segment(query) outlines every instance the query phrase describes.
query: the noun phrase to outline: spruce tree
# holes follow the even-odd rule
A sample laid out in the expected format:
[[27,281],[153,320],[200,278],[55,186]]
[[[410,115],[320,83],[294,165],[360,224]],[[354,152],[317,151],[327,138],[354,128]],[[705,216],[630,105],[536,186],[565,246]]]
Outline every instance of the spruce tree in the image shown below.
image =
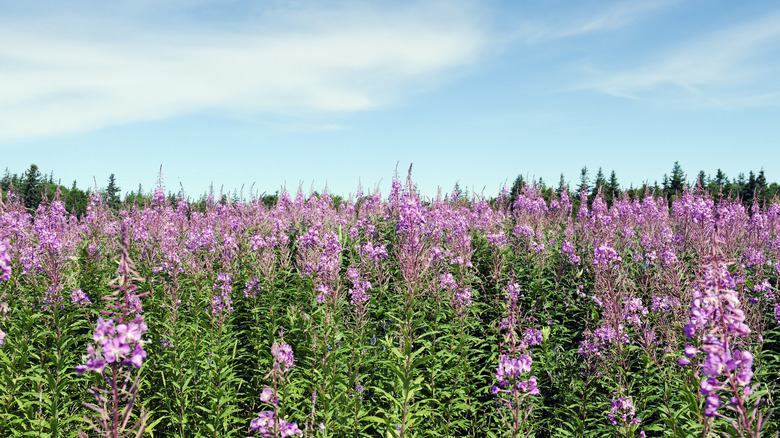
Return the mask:
[[579,195],[583,191],[587,193],[589,191],[588,178],[588,169],[585,165],[581,170],[580,180],[580,184],[578,188],[577,189],[577,195]]
[[107,205],[113,209],[118,210],[121,205],[121,200],[119,195],[120,189],[116,184],[115,176],[112,172],[109,177],[108,184],[106,191],[106,199]]
[[41,179],[41,173],[36,164],[31,164],[30,168],[23,174],[20,190],[25,207],[31,210],[36,210],[42,199],[42,194],[41,192],[43,187]]
[[671,176],[668,183],[668,193],[672,195],[683,192],[685,175],[681,167],[678,162],[675,162],[672,171]]

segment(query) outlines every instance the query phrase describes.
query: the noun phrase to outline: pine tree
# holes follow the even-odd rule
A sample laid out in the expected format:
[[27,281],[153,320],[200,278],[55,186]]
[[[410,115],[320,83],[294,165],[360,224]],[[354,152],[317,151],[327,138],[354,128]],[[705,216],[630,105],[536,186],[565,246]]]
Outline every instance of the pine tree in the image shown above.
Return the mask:
[[43,187],[41,179],[42,176],[36,164],[31,164],[30,168],[23,174],[20,190],[25,207],[31,210],[36,210],[42,199],[42,192]]
[[521,176],[523,175],[518,175],[513,184],[510,191],[510,197],[511,195],[513,200],[517,198],[517,197],[522,191],[525,186],[525,182],[523,177]]
[[587,192],[589,191],[588,179],[588,169],[585,165],[581,170],[580,180],[580,184],[578,188],[577,189],[577,193],[579,196],[579,193],[584,192],[582,191]]
[[108,184],[106,191],[106,199],[107,205],[113,209],[118,210],[121,205],[121,200],[119,195],[120,189],[116,184],[115,176],[112,172],[109,177]]
[[12,177],[9,169],[6,166],[4,174],[1,180],[0,181],[0,187],[3,191],[7,191],[10,187],[12,182]]
[[590,203],[595,198],[601,188],[603,194],[606,184],[606,180],[601,167],[600,169],[599,167],[596,177],[595,183],[592,189],[591,194],[589,201]]
[[567,186],[564,175],[562,172],[560,175],[559,183],[555,191],[556,194],[559,195],[565,190],[567,190]]
[[671,176],[668,183],[668,193],[672,195],[682,192],[684,187],[684,182],[685,176],[683,171],[681,167],[678,162],[675,162],[672,171]]
[[722,187],[723,186],[728,183],[728,178],[724,172],[720,169],[718,169],[714,180],[717,185]]
[[740,194],[744,204],[747,206],[751,205],[755,194],[756,194],[757,185],[756,176],[753,171],[750,171],[748,179],[746,183],[741,187]]
[[695,182],[694,187],[699,186],[703,187],[701,188],[705,188],[708,186],[709,180],[703,170],[701,170],[698,174],[697,179]]
[[761,169],[756,179],[756,188],[759,193],[761,198],[765,201],[769,200],[768,196],[769,192],[766,179],[765,174],[763,169]]
[[620,186],[616,176],[616,172],[612,169],[610,176],[609,182],[607,184],[606,189],[607,203],[611,206],[614,200],[619,197],[620,193]]

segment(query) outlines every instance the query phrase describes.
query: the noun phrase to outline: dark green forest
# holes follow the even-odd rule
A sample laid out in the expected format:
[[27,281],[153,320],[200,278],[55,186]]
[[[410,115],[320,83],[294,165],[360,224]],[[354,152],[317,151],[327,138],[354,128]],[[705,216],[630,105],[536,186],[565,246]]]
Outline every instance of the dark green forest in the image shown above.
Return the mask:
[[[588,194],[589,205],[600,191],[610,207],[614,198],[627,195],[630,199],[644,198],[648,189],[656,196],[663,196],[670,200],[685,190],[704,189],[715,199],[740,199],[747,208],[757,201],[761,204],[771,201],[778,193],[780,186],[777,182],[768,183],[763,168],[757,172],[740,173],[735,177],[731,178],[718,168],[713,176],[702,170],[697,173],[695,178],[690,178],[676,161],[670,172],[641,187],[622,187],[614,170],[607,176],[600,167],[593,177],[586,166],[581,169],[577,187],[568,187],[564,173],[556,185],[549,185],[542,179],[528,180],[521,174],[515,178],[509,192],[513,197],[527,185],[535,185],[547,202],[567,189],[575,205],[575,211],[579,204],[580,195],[583,191]],[[11,172],[7,167],[0,182],[3,201],[11,190],[15,192],[30,211],[35,211],[44,199],[50,200],[58,196],[65,204],[66,210],[78,216],[85,215],[91,195],[98,194],[104,204],[118,211],[123,204],[143,206],[151,202],[153,192],[144,190],[140,183],[135,190],[122,190],[114,173],[109,174],[104,186],[95,185],[91,188],[78,188],[75,180],[69,187],[57,180],[53,171],[44,172],[33,164],[21,174]],[[196,199],[187,198],[195,209],[204,209],[210,196],[214,197],[213,193],[205,193]],[[236,191],[231,194],[221,194],[215,197],[220,202],[239,201],[240,197]],[[278,192],[274,194],[263,194],[258,197],[264,204],[274,205],[278,197]],[[470,194],[456,184],[454,191],[458,198],[468,200]],[[173,205],[178,198],[179,194],[169,191],[166,196]],[[336,206],[344,200],[341,196],[331,195]]]

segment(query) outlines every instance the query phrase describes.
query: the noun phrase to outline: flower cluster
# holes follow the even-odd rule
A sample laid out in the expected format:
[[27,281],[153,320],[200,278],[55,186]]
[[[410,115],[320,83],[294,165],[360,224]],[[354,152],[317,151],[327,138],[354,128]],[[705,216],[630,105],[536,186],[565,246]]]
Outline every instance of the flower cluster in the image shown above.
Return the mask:
[[471,292],[468,286],[467,286],[462,289],[456,292],[453,297],[453,305],[458,315],[463,315],[467,312],[468,308],[472,305]]
[[641,326],[641,317],[646,316],[648,312],[647,308],[644,307],[641,298],[627,298],[624,304],[623,316],[623,320],[627,321],[630,325]]
[[574,245],[568,240],[564,240],[561,246],[560,253],[567,256],[571,264],[576,265],[580,265],[581,259],[576,253],[576,249]]
[[[7,239],[0,239],[0,282],[9,280],[11,273],[11,261],[9,247]],[[3,294],[0,304],[3,310],[2,315],[3,319],[5,319],[5,314],[7,311],[7,304],[5,301],[5,294]],[[6,333],[0,330],[0,345],[4,345],[5,341]]]
[[[294,359],[291,346],[283,343],[280,345],[275,340],[272,349],[272,355],[274,359],[274,369],[279,369],[283,373],[285,373],[294,367]],[[280,368],[284,366],[283,370]]]
[[93,335],[93,339],[97,345],[97,349],[90,343],[87,347],[87,360],[85,365],[76,366],[76,372],[95,371],[102,373],[106,365],[116,363],[126,366],[132,365],[139,369],[147,355],[143,348],[142,333],[147,332],[147,326],[143,321],[143,317],[139,315],[131,323],[114,325],[113,319],[105,320],[98,318]]
[[294,366],[294,360],[291,347],[287,344],[274,341],[271,349],[274,362],[273,369],[269,375],[273,381],[273,388],[269,387],[264,388],[260,395],[260,401],[271,406],[274,410],[265,410],[260,412],[257,418],[250,420],[250,430],[257,432],[264,437],[288,437],[296,435],[303,435],[296,422],[289,422],[279,418],[279,407],[280,399],[276,391],[277,381],[278,378],[284,379],[284,374]]
[[[745,314],[741,308],[738,296],[735,290],[736,282],[724,265],[715,260],[705,267],[702,281],[694,290],[691,317],[685,328],[685,333],[688,337],[703,336],[702,347],[685,346],[685,358],[679,359],[679,365],[684,366],[691,363],[691,359],[701,352],[707,355],[702,364],[702,370],[705,377],[700,384],[700,393],[706,397],[705,416],[715,416],[722,403],[718,391],[729,390],[735,395],[731,400],[732,405],[742,405],[741,399],[750,396],[755,390],[749,386],[753,376],[753,355],[749,351],[732,349],[732,342],[737,339],[747,337],[751,330],[745,322]],[[725,378],[725,382],[717,378]],[[738,394],[742,387],[742,395]]]
[[331,294],[330,288],[326,285],[325,284],[321,284],[315,289],[318,293],[317,298],[317,303],[325,303]]
[[529,353],[517,358],[510,358],[508,355],[502,354],[495,374],[496,378],[499,382],[498,386],[493,386],[491,391],[494,395],[501,391],[514,392],[518,391],[527,392],[532,395],[540,395],[535,376],[531,376],[525,381],[519,380],[520,374],[531,372],[532,359]]
[[12,272],[11,269],[11,261],[10,250],[9,245],[7,239],[0,239],[0,281],[5,281],[9,280]]
[[544,341],[544,335],[542,331],[538,329],[528,328],[524,331],[522,345],[528,347],[539,345]]
[[251,279],[246,281],[245,284],[244,294],[245,298],[255,297],[262,292],[262,287],[260,281],[258,277],[254,277]]
[[91,306],[92,302],[90,301],[89,297],[82,289],[76,289],[71,292],[71,302],[75,305],[81,307]]
[[690,320],[685,327],[685,333],[688,337],[692,337],[699,333],[716,333],[722,335],[745,337],[750,333],[750,329],[745,323],[745,315],[743,310],[739,308],[740,302],[735,289],[736,283],[723,264],[707,265],[702,284],[693,289],[693,300]]
[[372,286],[371,282],[364,280],[359,269],[354,267],[347,270],[347,275],[354,287],[349,289],[349,293],[351,297],[351,303],[353,306],[360,307],[370,300],[371,295],[366,292],[373,287]]
[[371,242],[367,242],[360,245],[356,245],[355,249],[360,256],[360,257],[377,263],[388,258],[388,254],[385,245],[381,245],[373,246]]
[[603,351],[613,343],[628,344],[629,340],[628,334],[623,328],[622,324],[618,324],[617,330],[611,326],[605,325],[599,327],[591,334],[581,341],[578,354],[583,354],[589,356],[601,357]]
[[[683,366],[691,363],[690,359],[702,351],[708,355],[702,364],[702,371],[705,376],[700,385],[700,393],[706,397],[705,415],[714,416],[721,403],[718,391],[728,389],[726,384],[717,379],[717,377],[729,374],[742,389],[743,396],[750,396],[755,390],[749,386],[754,374],[752,370],[753,356],[749,351],[734,350],[733,354],[728,350],[727,343],[714,336],[708,335],[705,339],[704,344],[700,349],[690,346],[685,347],[685,358],[679,360],[679,364]],[[731,399],[733,405],[737,404],[736,398]]]
[[[232,276],[227,273],[220,273],[217,278],[216,282],[213,285],[213,289],[215,293],[212,297],[211,302],[211,313],[220,317],[222,317],[224,313],[228,313],[233,311],[231,295],[232,289],[231,283],[232,281]],[[218,296],[216,292],[220,294]]]
[[594,258],[593,263],[597,266],[609,266],[615,263],[620,263],[622,259],[614,248],[607,244],[602,244],[595,249]]
[[298,265],[305,274],[315,276],[325,280],[330,279],[336,275],[340,268],[340,257],[343,249],[339,241],[339,237],[336,233],[329,231],[324,231],[321,225],[314,225],[305,233],[298,237],[297,244],[299,250],[297,255],[298,259]]
[[274,436],[274,429],[277,437],[288,437],[296,435],[303,435],[303,432],[298,427],[297,423],[277,419],[275,415],[274,411],[261,411],[257,418],[251,420],[250,425],[250,430],[258,432],[262,437],[270,437]]
[[613,426],[625,426],[636,425],[640,423],[641,419],[635,416],[635,408],[630,396],[625,397],[615,394],[612,399],[612,403],[610,411],[608,414],[608,418]]

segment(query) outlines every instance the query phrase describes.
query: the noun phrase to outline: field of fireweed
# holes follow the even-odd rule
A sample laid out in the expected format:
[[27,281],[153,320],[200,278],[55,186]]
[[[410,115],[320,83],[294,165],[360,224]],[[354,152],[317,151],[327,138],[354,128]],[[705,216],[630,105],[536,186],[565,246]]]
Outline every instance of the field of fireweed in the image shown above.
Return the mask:
[[575,210],[565,191],[547,204],[530,186],[516,197],[502,196],[492,202],[452,198],[421,202],[412,183],[395,180],[389,196],[360,194],[336,207],[329,195],[282,194],[273,207],[259,202],[208,202],[203,212],[180,200],[173,206],[159,188],[152,204],[111,210],[95,195],[84,218],[69,216],[59,199],[44,202],[33,215],[10,193],[0,214],[0,436],[70,437],[83,436],[229,437],[234,436],[386,437],[651,436],[777,436],[778,416],[771,417],[780,367],[780,292],[780,202],[745,209],[741,203],[687,191],[674,198],[616,199],[610,209],[600,196]]

